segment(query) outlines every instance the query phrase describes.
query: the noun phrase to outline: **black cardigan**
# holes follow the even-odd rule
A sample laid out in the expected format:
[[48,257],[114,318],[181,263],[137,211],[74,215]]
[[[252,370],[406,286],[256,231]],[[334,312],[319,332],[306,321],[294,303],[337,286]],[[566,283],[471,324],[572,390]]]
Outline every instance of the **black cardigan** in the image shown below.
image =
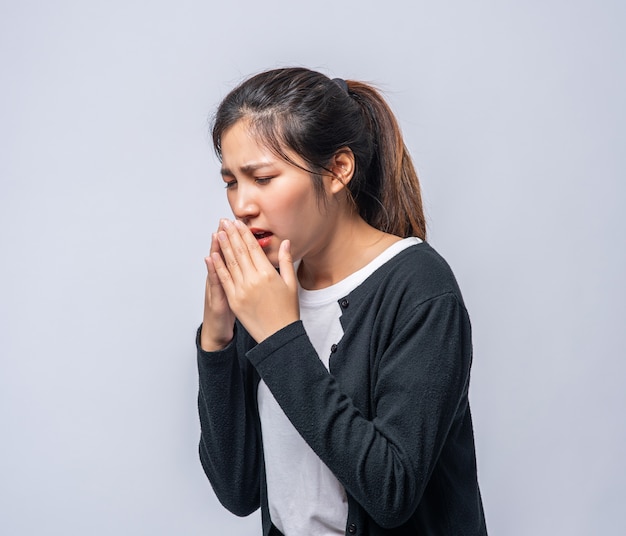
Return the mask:
[[292,323],[258,345],[237,322],[235,340],[221,352],[205,353],[198,344],[199,408],[201,427],[200,460],[218,498],[229,511],[245,516],[262,506],[263,535],[280,535],[268,516],[262,442],[257,404],[257,387],[261,376],[293,425],[345,488],[349,504],[346,533],[372,536],[393,535],[485,535],[486,527],[478,484],[468,391],[472,353],[470,321],[454,276],[446,262],[426,242],[407,248],[377,270],[368,279],[339,302],[344,336],[331,352],[329,373],[318,357],[300,321]]

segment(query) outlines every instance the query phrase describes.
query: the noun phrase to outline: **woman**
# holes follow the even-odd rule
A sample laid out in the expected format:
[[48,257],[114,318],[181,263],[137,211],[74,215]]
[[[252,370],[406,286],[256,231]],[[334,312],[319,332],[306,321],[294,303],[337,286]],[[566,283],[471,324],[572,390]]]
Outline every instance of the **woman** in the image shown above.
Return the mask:
[[199,371],[200,456],[205,471],[221,503],[236,515],[246,515],[262,507],[263,535],[330,535],[487,534],[477,480],[473,434],[467,394],[472,356],[470,323],[458,286],[447,264],[427,243],[419,183],[392,112],[377,91],[363,83],[333,79],[301,67],[264,72],[245,81],[224,99],[216,114],[212,135],[234,220],[221,219],[208,255],[204,319],[197,337]]

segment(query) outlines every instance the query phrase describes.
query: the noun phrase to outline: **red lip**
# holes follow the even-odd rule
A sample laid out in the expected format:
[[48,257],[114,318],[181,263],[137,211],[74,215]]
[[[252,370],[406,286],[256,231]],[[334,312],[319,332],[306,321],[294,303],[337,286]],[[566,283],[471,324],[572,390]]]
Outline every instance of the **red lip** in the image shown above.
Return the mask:
[[257,228],[250,228],[250,230],[253,234],[262,248],[266,248],[270,244],[273,234],[272,232]]

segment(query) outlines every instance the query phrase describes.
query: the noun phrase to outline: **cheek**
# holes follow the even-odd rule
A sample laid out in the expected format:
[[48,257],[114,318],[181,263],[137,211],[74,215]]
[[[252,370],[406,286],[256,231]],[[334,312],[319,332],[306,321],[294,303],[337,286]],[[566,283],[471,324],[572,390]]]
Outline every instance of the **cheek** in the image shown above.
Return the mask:
[[278,223],[303,223],[319,214],[315,202],[305,195],[295,195],[281,195],[273,198],[266,203],[264,207],[266,214]]

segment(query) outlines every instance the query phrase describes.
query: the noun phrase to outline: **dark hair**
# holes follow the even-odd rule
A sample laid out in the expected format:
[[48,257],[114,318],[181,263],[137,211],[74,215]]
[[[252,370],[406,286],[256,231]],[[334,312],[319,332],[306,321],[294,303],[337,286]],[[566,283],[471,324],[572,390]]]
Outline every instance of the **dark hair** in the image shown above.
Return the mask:
[[383,231],[404,237],[415,236],[425,239],[426,231],[419,180],[405,145],[395,116],[379,92],[368,84],[355,81],[332,80],[320,73],[302,68],[285,68],[263,72],[244,81],[224,98],[215,115],[212,135],[216,153],[221,159],[221,139],[226,130],[245,117],[261,142],[284,159],[295,165],[286,153],[288,149],[300,156],[309,165],[319,195],[323,192],[320,174],[329,173],[328,165],[338,151],[347,147],[353,152],[355,159],[355,172],[347,187],[362,218],[371,225]]

